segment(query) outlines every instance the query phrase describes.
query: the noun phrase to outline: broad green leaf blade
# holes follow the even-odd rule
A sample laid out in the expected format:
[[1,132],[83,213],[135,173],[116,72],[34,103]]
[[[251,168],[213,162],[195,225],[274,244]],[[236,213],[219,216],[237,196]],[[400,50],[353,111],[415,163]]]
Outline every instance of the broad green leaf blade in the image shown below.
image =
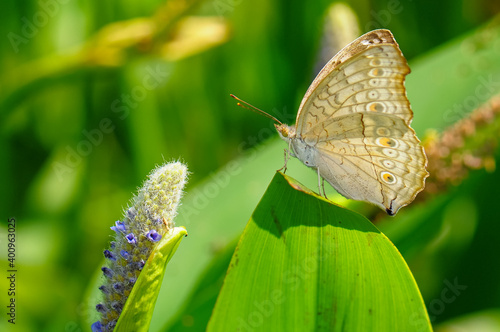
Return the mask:
[[430,331],[431,327],[426,310],[417,286],[404,260],[391,242],[363,216],[335,205],[310,192],[305,192],[302,186],[289,177],[277,173],[251,218],[234,253],[230,266],[208,327],[208,331],[382,331]]
[[175,252],[183,237],[187,235],[186,229],[182,227],[175,227],[170,235],[162,238],[148,259],[126,303],[115,328],[115,331],[148,331],[156,301],[161,285],[167,264]]

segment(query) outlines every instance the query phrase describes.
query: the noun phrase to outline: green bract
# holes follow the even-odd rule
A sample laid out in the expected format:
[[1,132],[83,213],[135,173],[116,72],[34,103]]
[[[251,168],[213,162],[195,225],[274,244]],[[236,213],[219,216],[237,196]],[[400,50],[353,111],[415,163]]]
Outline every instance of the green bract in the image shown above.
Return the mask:
[[148,331],[156,300],[159,292],[167,264],[175,252],[183,237],[188,235],[184,227],[175,227],[172,231],[164,236],[157,245],[151,254],[144,267],[125,305],[115,328],[116,331]]

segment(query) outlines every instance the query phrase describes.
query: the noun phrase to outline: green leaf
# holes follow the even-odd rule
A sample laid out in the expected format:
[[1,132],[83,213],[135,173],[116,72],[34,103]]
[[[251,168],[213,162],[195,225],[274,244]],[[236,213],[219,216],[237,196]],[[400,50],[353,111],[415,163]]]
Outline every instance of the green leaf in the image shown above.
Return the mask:
[[234,254],[208,327],[208,331],[355,331],[431,331],[429,319],[417,286],[403,258],[386,236],[361,215],[335,205],[309,191],[287,176],[277,173],[247,225]]
[[170,235],[162,238],[148,259],[126,303],[115,328],[115,331],[148,331],[156,301],[161,285],[167,264],[175,252],[183,237],[187,235],[186,229],[182,227],[175,227]]

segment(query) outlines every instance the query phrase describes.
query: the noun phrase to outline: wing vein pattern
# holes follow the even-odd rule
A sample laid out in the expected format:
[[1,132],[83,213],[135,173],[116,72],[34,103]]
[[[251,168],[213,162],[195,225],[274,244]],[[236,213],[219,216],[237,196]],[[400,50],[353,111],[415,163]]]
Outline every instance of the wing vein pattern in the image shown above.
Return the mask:
[[[383,208],[390,214],[395,214],[401,207],[410,203],[423,188],[428,173],[425,168],[427,163],[425,153],[414,131],[410,126],[413,115],[404,85],[405,77],[411,71],[391,32],[383,29],[370,32],[360,37],[344,48],[325,65],[313,82],[306,93],[299,108],[292,145],[295,139],[313,149],[317,157],[315,168],[319,168],[319,174],[343,195],[349,198],[371,202]],[[301,149],[296,144],[294,149]]]

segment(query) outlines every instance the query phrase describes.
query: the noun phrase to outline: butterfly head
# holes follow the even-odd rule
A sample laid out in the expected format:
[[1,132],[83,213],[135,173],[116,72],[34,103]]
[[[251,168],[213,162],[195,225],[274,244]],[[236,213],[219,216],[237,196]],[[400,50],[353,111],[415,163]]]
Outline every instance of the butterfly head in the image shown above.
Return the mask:
[[274,125],[280,136],[283,140],[288,141],[296,136],[295,128],[287,125],[285,124],[274,124]]

